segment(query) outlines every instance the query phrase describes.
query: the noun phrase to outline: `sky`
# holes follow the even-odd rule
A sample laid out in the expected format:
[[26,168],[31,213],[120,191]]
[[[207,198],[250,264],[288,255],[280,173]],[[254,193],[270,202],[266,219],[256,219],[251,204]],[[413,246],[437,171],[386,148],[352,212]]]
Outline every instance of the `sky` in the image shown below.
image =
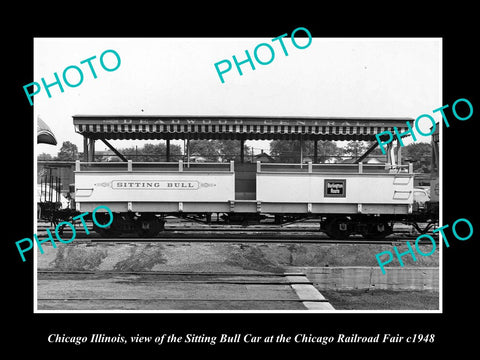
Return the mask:
[[[279,41],[271,41],[280,34],[272,34],[272,38],[35,38],[34,43],[34,81],[40,83],[43,77],[48,85],[54,81],[54,71],[61,79],[64,69],[72,65],[78,66],[84,75],[83,81],[78,87],[67,87],[63,81],[64,93],[56,86],[50,87],[51,99],[43,88],[34,98],[34,128],[36,132],[36,120],[39,115],[55,134],[58,145],[37,144],[35,156],[43,152],[56,155],[64,141],[71,141],[83,152],[82,136],[74,132],[72,115],[237,115],[266,116],[406,117],[415,118],[422,114],[430,114],[439,122],[441,114],[431,112],[442,105],[442,42],[440,38],[313,38],[310,45],[303,49],[296,48],[290,40],[291,29],[283,39],[288,55],[284,54]],[[116,71],[104,71],[99,62],[100,55],[107,50],[116,50],[122,62]],[[254,50],[261,42],[272,45],[275,57],[269,65],[259,65],[254,58]],[[221,82],[213,64],[228,59],[233,65],[231,70],[224,74],[225,83]],[[255,71],[248,64],[240,65],[244,75],[240,76],[233,63],[233,54],[240,61],[247,59],[244,50],[248,50],[255,64]],[[143,141],[111,141],[118,148],[142,145]],[[261,46],[257,54],[265,63],[271,56],[266,46]],[[112,68],[117,64],[112,52],[104,56],[106,66]],[[96,56],[91,62],[98,78],[93,77],[88,65],[80,61]],[[78,74],[72,69],[67,72],[70,83],[79,82]],[[247,145],[268,150],[268,142],[247,142]],[[299,46],[307,45],[307,38],[295,37]],[[427,137],[419,137],[417,141],[430,141]],[[103,150],[103,144],[97,144],[97,150]]]

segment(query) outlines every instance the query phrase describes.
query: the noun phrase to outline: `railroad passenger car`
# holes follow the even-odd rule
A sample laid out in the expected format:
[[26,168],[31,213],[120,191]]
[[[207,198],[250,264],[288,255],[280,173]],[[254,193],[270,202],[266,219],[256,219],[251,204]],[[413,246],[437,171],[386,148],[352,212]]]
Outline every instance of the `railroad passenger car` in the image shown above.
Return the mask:
[[[258,117],[236,116],[92,116],[77,115],[72,117],[76,132],[84,137],[84,159],[75,164],[75,196],[76,210],[81,212],[90,211],[101,205],[107,205],[114,213],[114,221],[108,229],[95,228],[103,236],[115,236],[128,231],[135,231],[141,236],[154,236],[163,229],[167,216],[175,216],[209,223],[215,219],[226,224],[239,223],[246,225],[272,219],[278,225],[308,219],[317,219],[323,231],[333,238],[340,239],[356,233],[371,238],[381,238],[390,234],[395,221],[412,223],[423,222],[434,223],[436,215],[422,208],[422,213],[414,209],[414,176],[412,164],[403,164],[400,144],[388,143],[386,164],[367,164],[362,162],[376,146],[377,142],[352,164],[335,164],[317,163],[317,144],[318,140],[361,140],[376,141],[375,134],[397,127],[400,132],[407,130],[407,122],[414,122],[409,118]],[[209,163],[171,162],[169,158],[169,142],[175,139],[221,139],[240,140],[241,155],[239,161]],[[311,162],[296,164],[264,163],[249,163],[244,161],[243,147],[245,140],[279,140],[313,141],[315,152]],[[129,161],[108,142],[117,139],[162,139],[167,141],[167,161],[142,163]],[[95,162],[95,141],[101,141],[120,158],[123,162]]]

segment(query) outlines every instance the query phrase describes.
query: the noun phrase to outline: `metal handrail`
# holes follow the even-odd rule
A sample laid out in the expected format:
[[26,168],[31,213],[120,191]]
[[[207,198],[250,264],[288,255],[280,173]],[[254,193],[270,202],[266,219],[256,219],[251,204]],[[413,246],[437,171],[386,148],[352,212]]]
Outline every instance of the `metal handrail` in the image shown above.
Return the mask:
[[321,164],[313,164],[311,161],[306,164],[298,163],[263,163],[259,161],[257,163],[257,172],[262,172],[262,167],[287,167],[291,170],[295,171],[302,170],[301,172],[305,172],[304,169],[309,173],[313,173],[315,167],[332,168],[332,169],[339,168],[358,168],[358,173],[364,173],[364,168],[385,168],[385,170],[397,170],[397,174],[403,169],[407,169],[409,174],[413,173],[413,164],[411,163],[404,165],[380,164],[365,164],[361,162],[354,164],[349,163]]
[[230,161],[229,163],[209,162],[195,163],[186,163],[181,160],[177,162],[133,162],[132,160],[128,160],[128,162],[82,162],[78,159],[75,163],[75,171],[78,172],[82,171],[81,168],[82,165],[90,166],[92,165],[96,165],[96,167],[118,167],[123,168],[126,164],[126,171],[133,171],[133,168],[138,165],[143,166],[152,167],[164,165],[170,165],[171,169],[170,170],[174,169],[174,165],[180,173],[186,169],[190,171],[197,171],[197,170],[192,170],[192,168],[198,168],[199,171],[206,167],[213,166],[217,167],[220,172],[222,167],[228,167],[228,172],[234,172],[234,161]]

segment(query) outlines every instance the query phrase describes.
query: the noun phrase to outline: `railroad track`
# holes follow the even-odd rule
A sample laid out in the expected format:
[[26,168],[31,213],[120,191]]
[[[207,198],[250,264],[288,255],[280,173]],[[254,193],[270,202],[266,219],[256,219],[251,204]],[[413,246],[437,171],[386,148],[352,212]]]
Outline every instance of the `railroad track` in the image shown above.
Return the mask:
[[335,310],[328,301],[314,286],[304,273],[256,273],[243,272],[239,273],[221,272],[180,272],[134,271],[123,272],[113,271],[50,271],[38,270],[37,275],[38,288],[37,301],[38,310],[201,310]]
[[[196,226],[167,226],[165,230],[153,238],[142,238],[133,233],[110,238],[103,238],[89,227],[89,235],[79,223],[76,229],[76,242],[97,243],[117,243],[140,242],[165,243],[176,242],[207,243],[287,243],[324,244],[363,244],[368,245],[397,244],[415,240],[418,235],[411,235],[409,231],[397,231],[383,239],[366,239],[359,235],[355,235],[344,239],[331,239],[316,226],[279,228],[278,226],[245,227],[237,226],[222,227]],[[39,238],[46,235],[46,229],[51,227],[46,224],[39,224],[37,231]],[[67,240],[73,235],[69,228],[65,228],[62,236]],[[422,240],[419,244],[430,244],[429,240]]]
[[[235,239],[229,238],[215,238],[210,238],[133,238],[119,238],[103,239],[105,238],[90,239],[84,238],[74,240],[77,241],[92,243],[132,243],[139,242],[162,243],[182,242],[197,243],[218,243],[243,244],[247,243],[260,244],[344,244],[371,245],[392,245],[406,243],[407,239],[387,239],[379,240],[357,239],[345,239],[341,240],[329,239],[290,239],[270,238],[272,239],[242,238]],[[425,241],[418,244],[432,244],[429,242]]]

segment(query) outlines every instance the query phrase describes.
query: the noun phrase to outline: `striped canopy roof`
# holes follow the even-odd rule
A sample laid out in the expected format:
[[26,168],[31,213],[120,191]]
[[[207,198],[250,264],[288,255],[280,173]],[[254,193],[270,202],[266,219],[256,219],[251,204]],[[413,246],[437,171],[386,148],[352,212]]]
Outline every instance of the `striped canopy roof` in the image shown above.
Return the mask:
[[300,139],[309,140],[375,140],[375,134],[388,130],[393,131],[393,127],[397,127],[399,132],[408,130],[406,122],[413,122],[412,118],[350,118],[328,117],[264,117],[242,116],[114,116],[75,115],[73,119],[76,132],[86,137],[96,139],[215,139],[248,140],[271,140],[275,139],[294,140]]

